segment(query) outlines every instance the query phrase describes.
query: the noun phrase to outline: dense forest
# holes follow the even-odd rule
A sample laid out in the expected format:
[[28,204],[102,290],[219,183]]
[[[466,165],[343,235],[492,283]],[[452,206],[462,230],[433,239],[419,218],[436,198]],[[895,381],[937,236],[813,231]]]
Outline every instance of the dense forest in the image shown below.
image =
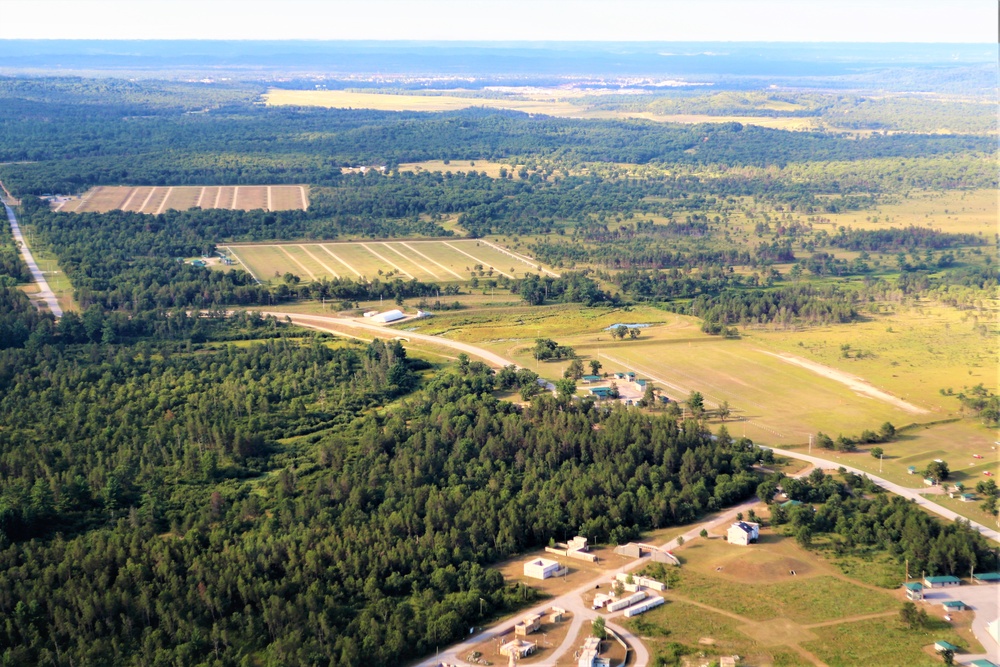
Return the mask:
[[[398,344],[331,345],[321,336],[302,337],[274,320],[250,316],[191,318],[181,312],[114,317],[93,306],[81,317],[68,315],[31,343],[11,344],[0,355],[0,609],[9,621],[0,631],[0,650],[6,663],[239,664],[247,657],[269,664],[395,664],[457,638],[468,626],[521,602],[530,592],[508,587],[488,564],[563,535],[582,532],[599,541],[624,541],[645,529],[685,522],[751,495],[760,480],[749,469],[761,454],[748,441],[714,438],[697,423],[575,404],[544,395],[522,410],[492,397],[497,377],[482,364],[462,361],[453,372],[437,375],[414,393],[419,368]],[[385,414],[366,410],[404,393],[409,398]],[[240,348],[224,341],[251,338]]]
[[[517,156],[549,156],[572,162],[663,163],[767,167],[799,163],[893,159],[922,160],[966,154],[990,155],[995,146],[991,138],[976,135],[878,134],[859,140],[828,133],[787,132],[736,123],[683,126],[640,121],[579,121],[497,110],[475,109],[437,114],[258,106],[254,87],[198,87],[151,83],[145,93],[136,84],[54,80],[0,81],[0,162],[30,162],[0,167],[0,177],[15,194],[75,193],[97,184],[128,183],[138,185],[301,183],[330,186],[338,181],[340,167],[359,164],[389,165],[429,159],[501,160]],[[995,175],[985,169],[982,178],[995,182]]]
[[[933,518],[914,503],[898,496],[892,496],[866,478],[846,473],[841,481],[816,469],[805,479],[792,479],[779,475],[766,479],[757,490],[759,497],[771,501],[772,523],[786,526],[786,532],[794,537],[804,546],[810,546],[815,535],[828,534],[835,538],[831,548],[835,553],[853,553],[864,558],[879,552],[887,552],[902,562],[908,560],[910,572],[966,576],[974,567],[978,570],[993,570],[1000,564],[989,542],[977,531],[964,522],[944,523]],[[792,498],[803,504],[788,509],[772,502],[778,485]]]
[[[258,104],[261,85],[0,77],[0,180],[20,198],[21,221],[70,279],[79,309],[58,319],[38,311],[16,286],[29,278],[5,224],[0,232],[0,659],[4,665],[396,665],[426,654],[535,599],[532,589],[505,583],[496,562],[579,532],[596,542],[621,543],[651,529],[682,524],[782,484],[792,497],[821,506],[816,513],[774,511],[803,544],[814,534],[836,534],[841,549],[890,551],[937,572],[955,572],[987,558],[982,539],[960,524],[945,526],[855,478],[766,479],[751,467],[768,453],[701,422],[543,392],[531,370],[508,367],[496,373],[464,356],[439,368],[411,357],[398,341],[363,344],[304,332],[276,319],[228,308],[324,298],[348,309],[365,300],[440,299],[478,288],[505,290],[529,306],[568,301],[596,308],[646,302],[701,317],[709,334],[733,335],[737,326],[847,323],[878,299],[926,296],[966,309],[998,282],[984,236],[947,234],[921,228],[862,230],[828,227],[824,215],[867,210],[912,190],[996,187],[994,138],[978,135],[787,132],[737,124],[673,125],[637,120],[574,120],[485,109],[440,113],[274,108]],[[177,260],[210,253],[228,241],[445,237],[495,235],[561,270],[560,276],[486,277],[445,285],[395,279],[307,281],[290,273],[259,282],[241,270],[216,271]],[[159,214],[53,212],[39,195],[119,183],[139,185],[309,183],[308,211],[169,210]],[[429,159],[504,161],[501,176],[400,171],[399,163]],[[997,397],[981,386],[958,395],[966,408],[995,423]],[[853,103],[816,96],[792,113],[825,117]],[[912,103],[865,101],[867,108],[845,121],[867,127],[884,111]],[[572,357],[573,349],[539,338],[538,357]],[[760,106],[762,98],[736,96],[725,103]],[[363,175],[342,168],[386,164]],[[496,398],[518,390],[522,404]]]

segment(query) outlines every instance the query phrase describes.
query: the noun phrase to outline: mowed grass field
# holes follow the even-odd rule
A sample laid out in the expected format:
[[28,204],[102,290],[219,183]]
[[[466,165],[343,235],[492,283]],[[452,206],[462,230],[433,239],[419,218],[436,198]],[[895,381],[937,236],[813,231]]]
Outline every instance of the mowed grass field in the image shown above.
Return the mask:
[[445,283],[464,282],[483,273],[485,278],[498,277],[523,278],[526,274],[544,271],[531,258],[508,253],[502,247],[483,240],[442,239],[438,240],[377,241],[321,243],[313,242],[225,246],[233,256],[262,281],[292,273],[307,281],[336,278],[365,279],[414,279],[424,282]]
[[308,186],[298,185],[267,185],[263,186],[190,186],[162,187],[98,186],[78,198],[60,199],[52,202],[54,210],[64,212],[107,212],[113,210],[121,210],[151,214],[158,214],[170,209],[185,210],[197,207],[204,209],[214,208],[248,210],[260,209],[271,210],[305,210],[308,206]]
[[[443,313],[420,326],[421,333],[435,333],[482,345],[552,379],[560,378],[568,362],[537,363],[530,355],[536,337],[549,337],[572,347],[583,360],[599,359],[605,372],[632,370],[655,383],[669,397],[684,400],[695,389],[703,394],[710,408],[727,400],[732,411],[730,431],[764,443],[785,445],[807,443],[810,432],[855,433],[867,428],[877,429],[884,421],[901,424],[935,419],[934,412],[915,414],[886,401],[855,392],[849,385],[783,360],[753,340],[728,340],[701,333],[699,320],[646,307],[623,309],[587,309],[571,306],[553,306],[540,308],[512,308],[497,312]],[[635,340],[613,341],[606,327],[619,323],[653,323]]]
[[[674,552],[684,561],[678,583],[663,595],[669,602],[654,610],[623,623],[643,639],[654,655],[661,650],[667,652],[674,641],[710,656],[739,654],[747,665],[791,665],[816,664],[818,658],[829,664],[876,665],[935,665],[925,648],[939,638],[976,649],[965,620],[950,628],[939,620],[941,612],[929,605],[934,631],[905,631],[897,618],[903,600],[899,590],[881,589],[844,575],[832,562],[765,528],[758,544],[747,548],[729,544],[718,536],[692,540]],[[827,643],[819,640],[837,636],[839,642]]]

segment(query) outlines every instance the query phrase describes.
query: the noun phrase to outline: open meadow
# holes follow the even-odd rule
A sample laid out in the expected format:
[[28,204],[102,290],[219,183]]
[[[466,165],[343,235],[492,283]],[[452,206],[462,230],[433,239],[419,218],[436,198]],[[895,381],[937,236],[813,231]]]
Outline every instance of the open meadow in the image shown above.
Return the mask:
[[314,242],[222,246],[260,280],[267,280],[291,272],[306,281],[337,278],[364,279],[400,279],[442,283],[466,282],[475,277],[488,278],[493,277],[523,278],[527,273],[539,273],[539,265],[530,259],[483,240],[442,239],[436,240],[379,241],[318,243]]
[[454,111],[474,107],[484,107],[519,111],[527,113],[579,119],[637,119],[663,123],[693,124],[704,123],[739,123],[786,130],[816,130],[819,124],[815,118],[722,115],[704,114],[660,114],[651,112],[594,108],[576,92],[557,89],[540,90],[532,94],[516,94],[492,97],[460,96],[443,92],[427,91],[434,94],[373,93],[338,90],[299,90],[271,89],[263,96],[267,106],[297,106],[348,109],[371,109],[385,111],[420,111],[431,112]]
[[915,191],[890,197],[872,210],[822,214],[824,221],[816,226],[820,229],[827,228],[832,234],[841,226],[849,226],[858,229],[881,229],[913,226],[929,228],[949,233],[981,234],[990,241],[998,231],[998,202],[996,190],[950,190],[941,192],[935,191]]
[[552,99],[540,100],[509,98],[463,97],[444,94],[423,95],[366,93],[337,90],[294,90],[272,89],[264,96],[267,106],[315,106],[327,108],[370,109],[388,111],[451,111],[474,107],[488,107],[551,115],[572,116],[579,115],[581,107],[566,101]]
[[[667,604],[624,623],[645,642],[652,652],[671,653],[679,643],[689,652],[703,652],[705,656],[740,655],[745,665],[854,664],[885,664],[938,665],[924,650],[939,638],[975,650],[979,648],[969,629],[970,618],[961,618],[952,626],[940,620],[941,612],[928,604],[932,630],[907,631],[897,618],[904,599],[898,589],[886,590],[845,575],[839,567],[817,553],[803,549],[793,540],[763,529],[759,543],[748,548],[729,544],[717,534],[691,541],[674,551],[684,562],[677,584],[665,594]],[[823,640],[834,635],[849,646],[849,652],[841,652],[835,644]],[[837,663],[837,655],[855,656]],[[887,654],[899,657],[886,661]]]
[[113,210],[120,210],[152,214],[158,214],[170,209],[187,210],[191,208],[245,210],[263,209],[268,210],[305,210],[308,206],[308,186],[298,185],[265,185],[261,186],[187,186],[165,187],[99,186],[77,197],[59,197],[51,200],[52,209],[62,212],[107,212]]
[[[760,341],[724,339],[701,332],[698,320],[648,307],[617,309],[552,306],[540,308],[511,308],[498,312],[446,313],[420,324],[416,330],[476,343],[534,369],[548,379],[560,378],[568,362],[536,362],[530,354],[535,338],[548,337],[573,348],[586,364],[592,359],[600,361],[604,372],[632,370],[655,383],[668,397],[684,400],[694,390],[701,392],[710,408],[727,401],[735,421],[729,425],[731,431],[770,444],[803,444],[818,431],[855,434],[864,429],[876,429],[885,421],[902,424],[935,419],[935,405],[910,404],[880,387],[866,384],[863,380],[801,366],[761,346]],[[614,341],[606,328],[619,323],[644,323],[653,325],[642,329],[637,340]]]

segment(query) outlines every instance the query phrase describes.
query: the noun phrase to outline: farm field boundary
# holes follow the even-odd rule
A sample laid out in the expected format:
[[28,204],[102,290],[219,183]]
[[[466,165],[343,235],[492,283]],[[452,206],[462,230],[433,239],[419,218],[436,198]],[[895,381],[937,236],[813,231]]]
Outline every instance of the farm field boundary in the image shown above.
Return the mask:
[[309,242],[229,244],[223,246],[255,277],[264,281],[290,273],[306,280],[334,279],[344,277],[368,280],[391,280],[397,278],[432,283],[451,283],[468,281],[476,277],[487,280],[500,277],[521,278],[529,274],[543,273],[558,276],[529,257],[513,252],[494,243],[481,240],[448,238],[439,240],[390,239],[349,242]]
[[185,210],[198,207],[204,209],[254,210],[261,209],[270,211],[293,210],[306,210],[308,206],[308,185],[241,185],[237,186],[170,186],[166,187],[132,186],[98,186],[78,197],[55,197],[49,200],[53,210],[61,212],[106,212],[114,210],[121,210],[151,214],[159,214],[168,209]]

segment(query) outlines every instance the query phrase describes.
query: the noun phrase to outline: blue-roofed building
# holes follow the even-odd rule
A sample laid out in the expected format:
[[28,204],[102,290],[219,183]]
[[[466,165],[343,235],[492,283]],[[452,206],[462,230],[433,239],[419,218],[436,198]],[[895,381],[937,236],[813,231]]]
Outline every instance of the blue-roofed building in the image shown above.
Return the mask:
[[947,611],[963,611],[968,609],[968,607],[964,602],[957,600],[945,600],[941,602],[943,608]]
[[604,379],[599,375],[586,375],[582,376],[582,383],[588,384],[602,381]]
[[936,588],[958,586],[961,584],[961,580],[957,577],[949,575],[944,576],[930,576],[924,577],[923,583],[926,588]]
[[952,651],[952,653],[956,653],[961,650],[959,647],[948,642],[943,640],[938,640],[940,641],[935,642],[934,647],[937,652],[942,652],[946,650]]
[[924,600],[923,589],[923,585],[918,582],[910,582],[903,585],[906,590],[907,598],[912,601]]
[[589,389],[592,395],[601,398],[609,398],[611,389],[608,387],[594,387]]
[[987,659],[977,659],[970,663],[971,667],[998,667],[995,663]]
[[996,572],[985,572],[983,573],[978,573],[973,575],[973,580],[979,584],[996,583],[1000,582],[1000,573]]

